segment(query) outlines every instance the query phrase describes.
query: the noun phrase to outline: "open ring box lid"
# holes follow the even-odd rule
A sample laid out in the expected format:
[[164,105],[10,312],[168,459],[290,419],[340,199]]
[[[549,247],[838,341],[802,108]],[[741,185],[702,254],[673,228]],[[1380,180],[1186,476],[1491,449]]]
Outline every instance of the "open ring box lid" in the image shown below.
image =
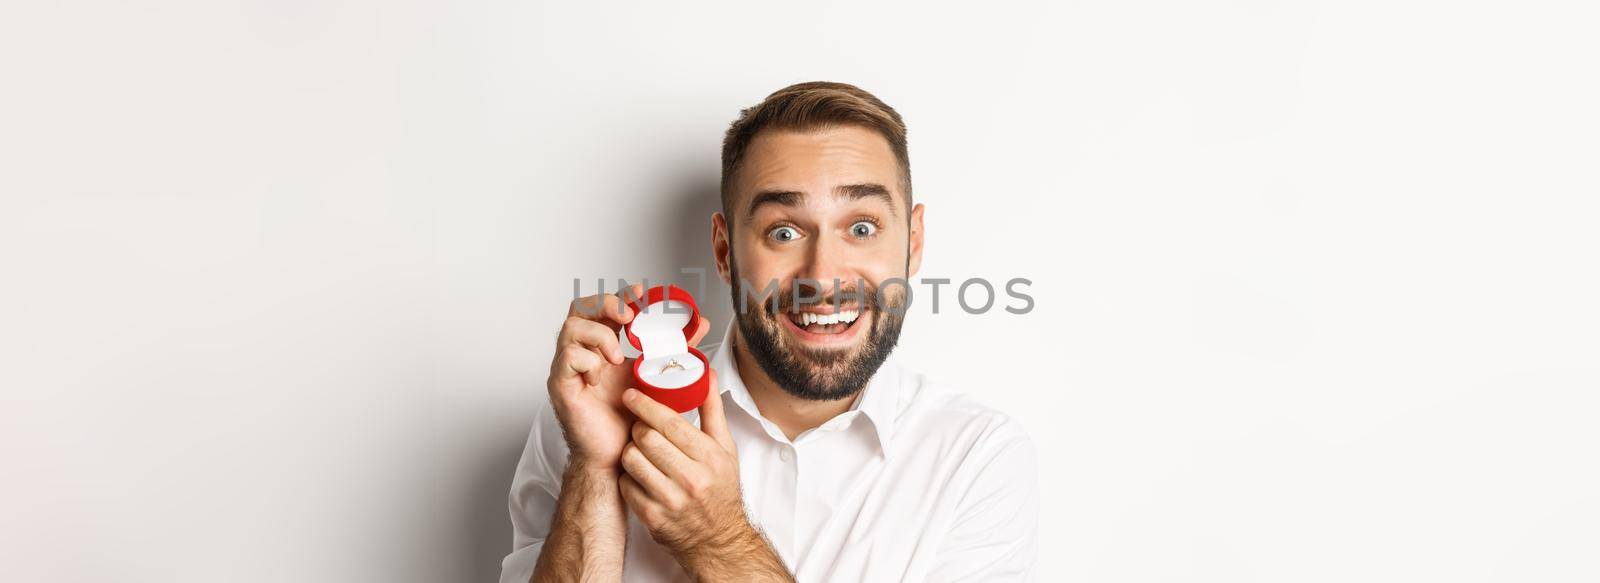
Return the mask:
[[699,408],[709,392],[709,361],[703,353],[689,345],[689,341],[699,330],[700,316],[693,297],[685,290],[676,286],[656,286],[648,289],[634,306],[636,316],[624,327],[629,343],[641,353],[633,365],[634,386],[645,394],[680,413]]

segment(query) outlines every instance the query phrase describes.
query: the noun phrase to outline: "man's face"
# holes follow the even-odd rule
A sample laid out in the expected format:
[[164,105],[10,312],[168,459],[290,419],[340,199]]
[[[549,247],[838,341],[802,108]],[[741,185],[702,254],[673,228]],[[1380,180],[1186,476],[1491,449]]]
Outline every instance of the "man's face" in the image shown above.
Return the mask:
[[906,280],[920,268],[923,205],[908,208],[896,159],[884,137],[867,128],[844,126],[815,131],[763,131],[752,140],[733,182],[734,195],[727,212],[714,217],[714,246],[720,274],[731,285],[741,339],[769,377],[790,393],[807,399],[836,400],[856,394],[892,351],[903,321],[907,283],[884,283],[892,279]]

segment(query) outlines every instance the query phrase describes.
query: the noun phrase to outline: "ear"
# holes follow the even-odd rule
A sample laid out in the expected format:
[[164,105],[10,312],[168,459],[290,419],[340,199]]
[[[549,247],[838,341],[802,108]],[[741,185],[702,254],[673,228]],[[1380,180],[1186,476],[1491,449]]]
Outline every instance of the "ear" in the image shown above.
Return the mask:
[[919,273],[924,243],[924,204],[918,203],[913,208],[910,215],[910,229],[908,245],[909,256],[908,277]]
[[725,284],[732,285],[730,268],[729,264],[731,248],[728,229],[724,215],[720,212],[715,212],[712,217],[713,228],[712,235],[712,244],[715,263],[720,278]]

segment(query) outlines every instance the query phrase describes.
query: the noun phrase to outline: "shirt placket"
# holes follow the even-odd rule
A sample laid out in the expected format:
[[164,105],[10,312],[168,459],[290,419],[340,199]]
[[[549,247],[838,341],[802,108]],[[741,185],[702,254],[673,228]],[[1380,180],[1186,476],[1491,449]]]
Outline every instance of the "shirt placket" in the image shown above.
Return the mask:
[[798,560],[796,541],[797,527],[800,522],[796,516],[799,480],[799,466],[796,449],[775,425],[761,417],[759,421],[772,440],[766,461],[771,470],[759,478],[765,483],[766,499],[762,526],[769,540],[787,565],[794,565]]

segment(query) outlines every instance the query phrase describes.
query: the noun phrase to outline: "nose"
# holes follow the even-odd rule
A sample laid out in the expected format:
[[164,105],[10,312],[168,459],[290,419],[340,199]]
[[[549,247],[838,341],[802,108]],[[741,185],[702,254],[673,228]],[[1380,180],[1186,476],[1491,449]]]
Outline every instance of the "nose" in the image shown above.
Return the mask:
[[832,241],[830,237],[813,237],[805,263],[798,276],[808,281],[800,282],[802,297],[817,298],[825,298],[833,294],[836,287],[835,280],[839,281],[836,288],[841,290],[854,288],[856,284],[852,280],[848,268],[847,249],[837,241]]

